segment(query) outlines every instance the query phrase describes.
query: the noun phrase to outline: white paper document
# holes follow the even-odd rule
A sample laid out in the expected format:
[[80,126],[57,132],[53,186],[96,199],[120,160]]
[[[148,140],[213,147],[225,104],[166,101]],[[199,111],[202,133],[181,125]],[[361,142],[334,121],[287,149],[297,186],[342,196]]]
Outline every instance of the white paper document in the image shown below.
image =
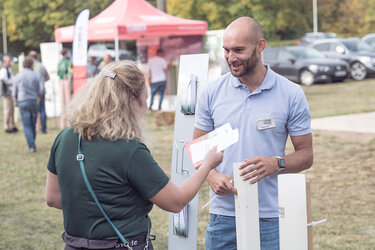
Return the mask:
[[202,161],[209,150],[216,146],[218,151],[222,151],[237,142],[238,142],[239,136],[238,129],[233,130],[230,124],[226,122],[226,124],[205,135],[194,140],[190,142],[186,145],[188,152],[194,166]]

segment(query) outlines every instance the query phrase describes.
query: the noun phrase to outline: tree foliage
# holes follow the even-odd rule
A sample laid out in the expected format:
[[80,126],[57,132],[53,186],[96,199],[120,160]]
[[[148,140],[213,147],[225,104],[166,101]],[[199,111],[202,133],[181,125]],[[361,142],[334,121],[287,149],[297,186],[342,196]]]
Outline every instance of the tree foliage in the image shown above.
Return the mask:
[[[268,40],[283,39],[296,39],[306,32],[311,32],[313,28],[312,0],[180,0],[166,0],[168,14],[190,19],[205,20],[210,30],[217,29],[223,29],[235,19],[241,16],[252,16],[260,23]],[[40,43],[54,41],[54,30],[59,27],[73,25],[80,11],[86,8],[90,8],[90,19],[110,5],[115,0],[27,0],[0,0],[0,8],[6,16],[8,41],[8,45],[22,46],[18,52],[28,48],[38,48]],[[334,32],[342,36],[361,36],[367,33],[375,33],[375,0],[318,0],[318,21],[319,31]],[[151,4],[156,5],[156,0],[148,0]]]
[[[167,5],[167,11],[171,14],[186,18],[194,19],[207,20],[209,29],[223,29],[232,21],[238,17],[243,16],[250,16],[255,18],[262,26],[267,39],[294,39],[299,37],[304,33],[313,31],[313,13],[312,0],[218,0],[214,1],[200,0],[168,0]],[[344,36],[359,36],[369,33],[375,32],[375,0],[317,0],[318,6],[318,23],[319,31],[330,32],[334,32]]]
[[232,1],[224,0],[211,1],[201,0],[170,0],[167,5],[169,14],[180,16],[185,18],[207,20],[210,29],[223,29],[232,21],[237,18],[243,16],[251,16],[258,20],[264,30],[265,36],[270,39],[279,38],[289,38],[296,35],[305,32],[311,22],[310,18],[308,15],[311,9],[311,2],[309,7],[309,0],[230,0]]
[[[371,25],[368,25],[369,20],[369,16],[364,14],[369,5],[370,0],[333,0],[329,1],[320,1],[321,3],[318,8],[320,26],[323,31],[329,31],[334,32],[342,36],[359,36],[375,31],[374,29],[371,31]],[[371,6],[375,6],[375,2],[374,0]],[[373,7],[372,8],[371,8],[373,13]]]
[[54,30],[59,27],[70,25],[74,24],[76,18],[80,11],[86,8],[90,8],[90,18],[96,15],[109,5],[114,0],[92,0],[88,1],[76,0],[56,0],[52,1],[48,0],[31,0],[27,1],[21,0],[2,0],[3,4],[3,11],[6,16],[7,26],[7,34],[10,42],[17,41],[22,41],[26,47],[34,48],[38,48],[40,43],[43,42],[54,41]]

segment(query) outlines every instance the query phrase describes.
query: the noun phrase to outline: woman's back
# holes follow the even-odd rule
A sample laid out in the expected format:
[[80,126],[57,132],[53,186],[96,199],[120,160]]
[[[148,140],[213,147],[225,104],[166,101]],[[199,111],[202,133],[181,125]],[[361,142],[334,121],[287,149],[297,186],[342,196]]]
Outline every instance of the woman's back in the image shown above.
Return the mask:
[[[93,142],[84,139],[81,143],[82,152],[85,157],[85,170],[92,187],[104,209],[112,221],[123,235],[132,236],[146,231],[150,221],[147,215],[152,208],[152,203],[148,200],[161,190],[168,182],[168,178],[153,159],[145,145],[135,140],[128,141],[124,140],[111,141],[97,138]],[[61,191],[61,200],[63,208],[64,222],[65,229],[68,234],[91,239],[113,239],[118,238],[101,213],[87,189],[82,176],[76,156],[78,151],[78,134],[68,127],[60,133],[53,144],[48,168],[52,173],[57,174]]]

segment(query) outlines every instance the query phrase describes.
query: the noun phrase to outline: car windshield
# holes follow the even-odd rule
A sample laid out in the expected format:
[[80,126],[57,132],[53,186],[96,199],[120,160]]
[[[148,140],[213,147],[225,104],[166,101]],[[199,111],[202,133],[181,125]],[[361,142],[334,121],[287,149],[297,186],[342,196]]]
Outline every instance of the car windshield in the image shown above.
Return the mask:
[[288,48],[288,52],[289,51],[295,56],[300,59],[313,58],[324,58],[325,56],[317,50],[312,48]]
[[343,41],[343,42],[348,49],[352,52],[357,52],[363,50],[372,50],[372,48],[366,43],[362,41],[358,40],[349,40],[347,41]]

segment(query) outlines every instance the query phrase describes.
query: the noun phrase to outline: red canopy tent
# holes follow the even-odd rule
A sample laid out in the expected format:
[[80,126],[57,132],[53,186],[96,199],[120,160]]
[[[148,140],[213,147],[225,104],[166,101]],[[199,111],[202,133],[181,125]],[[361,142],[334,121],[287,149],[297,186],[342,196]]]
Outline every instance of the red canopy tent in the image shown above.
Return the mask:
[[[207,28],[207,23],[203,21],[185,19],[169,15],[156,8],[144,0],[115,0],[112,4],[96,16],[89,20],[88,25],[88,32],[87,37],[88,41],[114,41],[115,45],[116,62],[119,60],[119,40],[137,40],[142,38],[151,37],[159,38],[177,36],[193,36],[197,35],[201,36],[205,35]],[[75,25],[63,27],[55,29],[55,41],[63,43],[73,41]]]
[[[207,23],[204,21],[190,20],[172,16],[165,13],[143,0],[116,0],[102,12],[93,18],[89,20],[88,29],[88,41],[133,40],[144,37],[157,37],[174,36],[197,35],[204,35],[207,29]],[[60,28],[55,30],[55,40],[58,42],[73,42],[74,25]]]

